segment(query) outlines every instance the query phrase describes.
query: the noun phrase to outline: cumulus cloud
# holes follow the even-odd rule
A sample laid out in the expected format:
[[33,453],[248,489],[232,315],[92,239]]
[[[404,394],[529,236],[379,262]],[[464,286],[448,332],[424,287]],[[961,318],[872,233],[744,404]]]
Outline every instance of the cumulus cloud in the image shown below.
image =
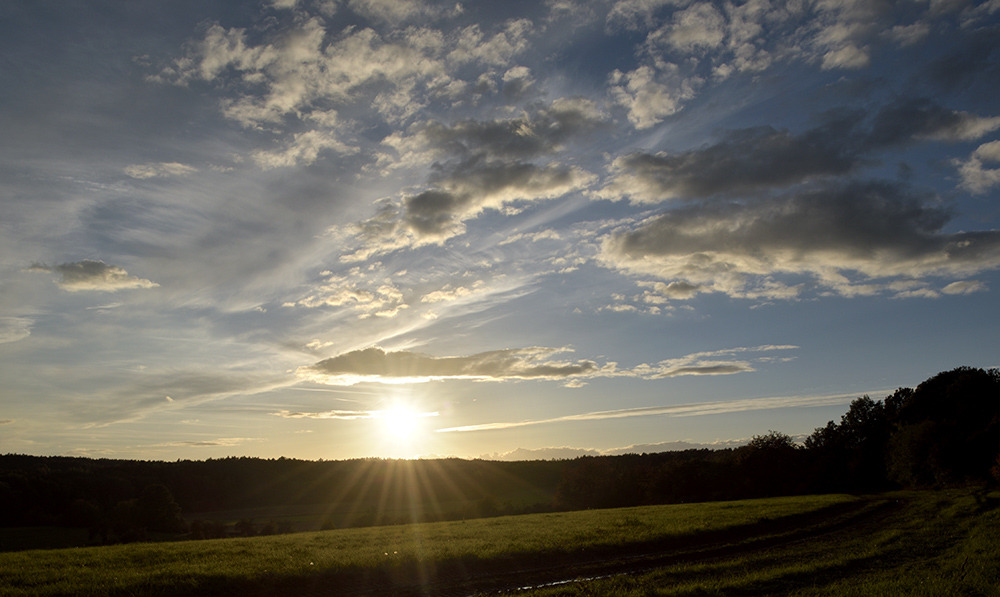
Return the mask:
[[613,199],[628,197],[635,203],[654,203],[682,197],[702,197],[720,193],[737,193],[796,183],[815,177],[844,173],[856,166],[858,161],[850,147],[829,143],[816,143],[823,131],[812,131],[798,136],[768,126],[729,132],[718,144],[678,154],[661,153],[653,154],[638,152],[616,158],[611,165],[612,181],[597,193],[598,197]]
[[592,101],[562,97],[545,106],[537,106],[515,118],[482,121],[464,120],[451,125],[429,121],[411,126],[408,132],[388,136],[382,141],[396,156],[383,155],[382,162],[396,160],[396,167],[412,167],[434,160],[434,169],[425,191],[405,196],[400,201],[382,200],[373,216],[352,226],[355,250],[343,259],[347,261],[360,261],[405,247],[442,243],[465,232],[465,222],[491,209],[512,215],[520,211],[521,203],[557,198],[589,187],[596,179],[595,175],[579,167],[545,159],[559,152],[568,139],[594,131],[605,124],[605,117]]
[[438,357],[407,351],[387,352],[377,346],[342,354],[309,366],[300,367],[296,372],[300,377],[329,385],[352,385],[363,382],[396,383],[417,383],[449,379],[462,379],[482,381],[525,380],[554,380],[567,381],[574,378],[593,377],[614,372],[615,363],[601,365],[589,360],[567,361],[550,360],[552,356],[570,350],[565,348],[550,348],[538,347],[490,351],[467,356]]
[[478,62],[488,65],[498,66],[507,64],[516,56],[527,50],[529,46],[528,35],[534,26],[529,19],[516,19],[506,23],[502,30],[491,36],[483,33],[479,25],[471,25],[458,32],[454,42],[454,46],[447,55],[448,62],[459,65],[474,62]]
[[[636,47],[639,66],[627,72],[617,72],[610,80],[610,92],[617,102],[627,108],[629,119],[637,129],[649,128],[683,108],[697,93],[707,78],[723,79],[735,73],[758,73],[778,62],[799,62],[818,65],[823,70],[856,70],[868,67],[875,52],[888,40],[899,46],[914,45],[928,36],[942,12],[933,4],[913,10],[913,5],[845,0],[809,2],[771,2],[756,0],[738,3],[668,0],[619,0],[612,5],[607,18],[608,32],[622,28],[646,31],[645,41]],[[984,63],[983,58],[969,59],[952,61],[962,70],[973,62]]]
[[574,97],[556,99],[547,105],[535,105],[515,117],[502,119],[464,119],[451,124],[435,121],[421,121],[410,126],[406,132],[392,133],[381,142],[396,153],[395,159],[400,166],[411,166],[450,157],[465,161],[475,157],[488,161],[524,161],[558,153],[567,141],[606,127],[609,117],[592,100]]
[[292,139],[284,148],[276,150],[259,150],[253,153],[253,158],[257,164],[266,169],[312,164],[318,159],[322,152],[329,150],[340,154],[356,153],[356,149],[343,143],[331,131],[312,130],[295,134]]
[[556,198],[587,187],[595,180],[595,176],[579,168],[556,163],[540,166],[529,163],[485,163],[475,162],[460,165],[446,178],[436,181],[436,188],[406,198],[403,203],[405,224],[408,231],[423,242],[440,242],[465,232],[464,221],[477,216],[487,209],[501,210],[518,202]]
[[715,48],[721,45],[726,35],[726,24],[723,16],[710,2],[698,2],[674,13],[670,22],[664,27],[649,36],[647,43],[664,43],[677,50],[686,51]]
[[657,69],[644,65],[626,73],[618,70],[614,71],[610,77],[610,93],[617,103],[627,108],[629,121],[638,129],[647,129],[659,123],[666,117],[678,112],[685,101],[693,98],[700,83],[698,79],[683,77],[679,67],[673,64],[663,64]]
[[149,280],[129,275],[122,267],[107,264],[102,261],[88,260],[83,261],[50,266],[43,264],[34,264],[27,269],[31,271],[58,273],[62,277],[56,282],[60,287],[70,292],[83,291],[106,291],[110,292],[127,289],[146,289],[160,286]]
[[960,187],[974,194],[983,194],[993,187],[1000,185],[1000,168],[985,167],[983,163],[1000,163],[1000,140],[980,145],[966,161],[956,160],[961,180]]
[[34,323],[33,319],[25,317],[0,317],[0,344],[14,342],[21,340],[30,336],[31,332],[31,328]]
[[482,280],[478,280],[469,288],[462,286],[455,287],[451,284],[447,284],[442,288],[426,294],[421,298],[421,302],[427,303],[448,302],[452,302],[471,295],[486,284]]
[[475,161],[457,166],[449,176],[439,179],[433,187],[421,193],[405,197],[401,202],[383,201],[379,205],[374,216],[350,226],[349,232],[354,238],[355,251],[340,257],[345,262],[364,261],[376,255],[408,247],[443,243],[449,239],[465,233],[465,221],[477,217],[488,208],[510,214],[519,212],[521,203],[556,198],[585,188],[595,181],[594,175],[579,168],[556,163],[540,166],[529,163],[483,163]]
[[[249,128],[281,129],[287,121],[306,122],[331,110],[350,109],[364,104],[369,116],[378,114],[384,122],[399,123],[442,94],[446,97],[465,84],[452,76],[455,67],[470,63],[503,67],[528,47],[527,35],[533,29],[530,20],[507,21],[492,36],[475,25],[447,34],[435,29],[411,27],[392,30],[383,35],[368,27],[327,32],[321,17],[299,18],[293,28],[277,31],[258,43],[242,28],[209,27],[203,38],[188,45],[188,52],[151,79],[183,85],[201,80],[225,82],[238,92],[222,101],[223,114]],[[352,0],[347,7],[377,21],[394,23],[437,11],[418,1]],[[333,137],[326,137],[325,146],[343,151]],[[295,139],[290,146],[308,145],[309,137]]]
[[364,271],[359,267],[355,267],[343,274],[329,273],[323,284],[316,288],[312,294],[294,302],[289,302],[284,306],[323,307],[341,307],[356,311],[362,319],[370,317],[392,318],[410,306],[405,302],[403,292],[395,284],[390,277],[373,275],[385,273],[377,268]]
[[935,276],[958,277],[1000,266],[1000,231],[942,233],[941,229],[950,219],[949,212],[903,187],[885,183],[869,182],[821,186],[757,200],[720,202],[680,207],[643,221],[633,228],[619,230],[603,240],[602,259],[607,265],[630,274],[653,277],[661,281],[682,282],[697,288],[747,298],[792,298],[799,295],[802,287],[790,285],[777,277],[784,274],[807,275],[811,284],[848,296],[877,293],[887,289],[885,282]]
[[[813,179],[847,174],[867,163],[875,152],[925,139],[956,141],[975,139],[1000,127],[1000,117],[984,117],[947,109],[927,99],[909,99],[896,102],[870,114],[860,110],[836,114],[820,125],[797,134],[767,126],[725,131],[714,144],[680,153],[634,153],[616,158],[611,165],[612,180],[595,196],[612,199],[628,197],[635,203],[652,203],[684,197],[705,197],[716,194],[738,194],[802,183]],[[972,172],[982,170],[975,156],[961,167],[970,173],[967,180],[978,180]],[[988,144],[981,147],[983,156],[992,155]]]

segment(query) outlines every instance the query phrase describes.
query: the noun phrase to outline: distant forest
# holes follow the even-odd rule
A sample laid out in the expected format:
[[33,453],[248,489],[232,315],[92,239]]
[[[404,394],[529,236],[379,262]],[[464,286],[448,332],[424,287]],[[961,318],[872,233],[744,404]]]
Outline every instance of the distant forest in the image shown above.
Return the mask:
[[530,512],[737,499],[795,494],[840,492],[867,493],[899,488],[927,488],[974,484],[986,487],[1000,483],[1000,370],[963,367],[935,375],[914,388],[901,388],[879,401],[865,396],[854,400],[841,420],[816,429],[801,445],[777,430],[755,436],[745,447],[575,458],[571,460],[506,462],[454,459],[313,461],[235,457],[202,461],[158,462],[17,455],[0,455],[0,527],[57,526],[89,528],[95,543],[143,539],[146,532],[187,533],[193,538],[233,535],[235,529],[196,520],[205,513],[277,506],[332,504],[325,528],[333,528],[466,518]]

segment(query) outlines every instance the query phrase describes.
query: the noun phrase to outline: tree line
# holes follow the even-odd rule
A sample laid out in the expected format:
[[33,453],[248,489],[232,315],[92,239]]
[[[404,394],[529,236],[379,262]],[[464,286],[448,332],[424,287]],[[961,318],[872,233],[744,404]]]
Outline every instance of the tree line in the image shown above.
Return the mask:
[[[254,528],[227,529],[216,523],[185,523],[207,512],[274,506],[333,504],[325,528],[442,520],[559,509],[596,508],[830,492],[874,492],[901,487],[937,487],[1000,482],[1000,371],[963,367],[935,375],[914,388],[901,388],[880,401],[864,396],[854,400],[839,422],[830,421],[799,444],[781,432],[770,431],[737,448],[589,457],[568,460],[506,462],[452,459],[406,461],[379,459],[316,461],[235,457],[197,461],[160,462],[16,455],[0,455],[0,526],[62,525],[89,528],[96,543],[143,539],[147,532],[188,533],[194,538],[250,533]],[[289,529],[272,524],[260,530],[279,532]]]
[[722,450],[693,450],[670,453],[581,458],[565,470],[554,500],[559,508],[582,508],[730,499],[827,492],[875,492],[898,488],[928,488],[1000,482],[1000,370],[962,367],[935,375],[914,388],[900,388],[880,401],[864,396],[854,400],[839,422],[831,421],[797,444],[790,436],[774,431],[754,437],[746,446]]

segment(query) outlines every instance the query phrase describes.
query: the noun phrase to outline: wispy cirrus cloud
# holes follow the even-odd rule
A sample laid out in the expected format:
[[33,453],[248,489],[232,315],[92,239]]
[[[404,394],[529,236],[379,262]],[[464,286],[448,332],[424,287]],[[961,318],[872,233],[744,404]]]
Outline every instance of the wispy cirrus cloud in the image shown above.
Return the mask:
[[223,447],[233,447],[249,443],[253,443],[266,441],[265,438],[256,438],[229,437],[204,440],[193,440],[169,442],[147,445],[142,447],[150,448],[173,447],[189,447],[200,448]]
[[195,173],[199,170],[192,166],[175,162],[161,162],[157,163],[136,164],[128,166],[124,170],[125,174],[136,179],[143,179],[164,178],[180,176],[184,176]]
[[438,429],[437,433],[455,433],[497,430],[555,423],[614,419],[651,416],[689,417],[786,408],[817,407],[846,404],[857,398],[857,394],[842,394],[838,395],[775,397],[660,406],[588,412],[552,418],[509,422],[498,422]]
[[[744,347],[695,353],[678,358],[661,361],[656,365],[641,365],[631,370],[633,374],[643,378],[652,379],[686,376],[701,376],[724,375],[754,371],[753,362],[793,361],[794,357],[780,357],[752,356],[758,353],[768,353],[774,351],[784,351],[797,350],[799,346],[789,345],[764,345],[755,347]],[[736,355],[744,355],[744,359],[736,359]]]
[[31,329],[34,324],[34,319],[27,317],[0,317],[0,344],[14,342],[28,338],[31,334]]
[[[274,416],[297,419],[324,419],[345,420],[378,419],[390,418],[399,416],[397,410],[336,410],[313,412],[303,412],[283,410],[282,411],[269,413]],[[436,417],[440,415],[436,410],[427,412],[408,412],[406,416],[419,418]]]

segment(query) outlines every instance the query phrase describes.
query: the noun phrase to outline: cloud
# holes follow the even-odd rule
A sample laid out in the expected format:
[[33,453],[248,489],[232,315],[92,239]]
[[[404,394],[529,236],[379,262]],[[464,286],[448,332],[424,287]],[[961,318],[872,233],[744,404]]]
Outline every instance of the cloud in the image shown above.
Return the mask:
[[472,284],[472,288],[467,288],[463,286],[453,287],[450,283],[439,289],[426,294],[421,298],[421,302],[426,303],[451,302],[472,295],[485,284],[481,279]]
[[950,213],[902,186],[876,182],[816,186],[777,196],[745,201],[723,201],[679,207],[607,236],[603,242],[601,260],[610,267],[638,276],[650,276],[665,282],[681,282],[702,292],[714,291],[745,298],[794,298],[802,289],[778,279],[779,275],[806,275],[811,283],[846,296],[875,294],[888,288],[877,279],[904,280],[936,276],[956,277],[1000,267],[1000,231],[942,233],[941,229],[950,219]]
[[33,264],[27,271],[50,272],[60,274],[61,279],[56,282],[63,289],[71,292],[82,291],[102,291],[111,292],[127,289],[145,289],[158,287],[158,284],[149,280],[131,276],[121,267],[106,264],[102,261],[88,260],[51,266],[43,264]]
[[564,348],[548,348],[538,347],[490,351],[466,356],[437,357],[408,351],[388,352],[376,346],[346,353],[298,369],[297,374],[302,378],[330,385],[352,385],[364,382],[395,383],[418,383],[436,380],[457,379],[484,381],[529,380],[569,380],[573,378],[592,377],[614,373],[614,362],[601,366],[591,360],[565,361],[554,361],[549,358],[570,349]]
[[1000,140],[980,145],[966,161],[957,160],[953,163],[958,167],[961,180],[960,187],[974,194],[984,194],[992,188],[1000,184],[1000,168],[990,168],[984,167],[984,163],[1000,163]]
[[750,362],[764,362],[776,359],[757,356],[742,360],[728,358],[733,355],[797,349],[790,345],[766,345],[754,347],[744,347],[697,353],[663,361],[655,365],[642,364],[632,369],[619,369],[616,363],[599,364],[593,360],[555,361],[550,358],[571,349],[536,347],[490,351],[467,356],[438,357],[407,351],[389,351],[376,347],[349,352],[298,369],[297,374],[302,378],[330,385],[352,385],[364,382],[397,383],[418,383],[436,380],[457,379],[486,381],[561,380],[568,387],[581,387],[586,379],[605,377],[633,377],[652,379],[690,375],[726,375],[755,370]]
[[[285,410],[278,412],[270,413],[271,415],[286,418],[323,419],[346,420],[373,419],[379,419],[398,416],[398,412],[393,410],[365,410],[361,411],[345,410],[336,410],[316,412],[296,412]],[[407,416],[423,418],[440,416],[438,412],[432,411],[430,412],[419,412],[407,413]]]
[[372,217],[351,226],[353,252],[343,256],[343,261],[361,261],[402,248],[441,243],[466,232],[465,221],[479,217],[486,209],[511,214],[517,213],[522,208],[517,204],[557,198],[586,189],[597,177],[582,168],[542,159],[560,150],[567,139],[594,131],[605,124],[604,116],[591,101],[570,98],[557,100],[513,119],[478,121],[467,120],[451,125],[428,121],[412,126],[407,134],[389,135],[382,143],[395,152],[395,157],[383,153],[383,164],[396,159],[396,167],[413,167],[434,159],[434,169],[425,190],[404,197],[398,201],[386,199],[379,202]]
[[[503,66],[528,47],[527,34],[532,30],[532,22],[522,19],[503,23],[491,37],[475,25],[445,34],[441,31],[422,27],[392,28],[383,35],[370,28],[352,28],[327,32],[322,18],[300,15],[293,27],[270,32],[259,44],[242,28],[209,27],[203,38],[189,44],[187,53],[150,79],[182,85],[198,81],[223,83],[237,92],[221,101],[223,115],[250,128],[281,130],[291,123],[304,124],[333,110],[353,112],[364,110],[365,117],[377,116],[387,123],[405,122],[431,101],[458,93],[468,82],[453,78],[454,68],[466,64]],[[353,0],[347,6],[373,20],[391,23],[440,12],[419,1]],[[282,153],[301,146],[314,147],[318,139],[299,136]],[[325,131],[322,145],[345,153],[347,148]]]
[[611,455],[618,454],[657,453],[676,451],[693,450],[703,450],[705,449],[716,450],[739,447],[748,443],[749,439],[733,439],[707,443],[683,441],[677,441],[663,442],[651,444],[637,444],[620,448],[616,448],[608,450],[603,450],[602,453]]
[[723,15],[711,4],[707,2],[700,2],[673,13],[671,22],[652,34],[647,38],[647,43],[664,43],[677,50],[686,51],[715,48],[721,45],[726,35],[726,25]]
[[[679,358],[664,360],[655,365],[641,365],[631,370],[630,373],[647,379],[657,379],[684,376],[703,376],[726,375],[755,371],[751,361],[765,362],[775,359],[767,357],[758,357],[748,360],[734,360],[732,355],[762,353],[774,351],[784,351],[798,349],[793,345],[765,345],[754,347],[742,347],[689,354]],[[781,360],[791,360],[791,357],[785,357]]]
[[651,289],[644,292],[643,298],[644,302],[656,304],[661,304],[669,300],[685,300],[690,299],[707,290],[705,287],[684,281],[673,281],[669,283],[659,282],[639,282],[639,287],[647,287]]
[[[567,142],[606,127],[610,118],[592,100],[576,97],[557,98],[548,105],[533,105],[516,117],[501,119],[465,119],[449,124],[431,120],[418,122],[410,126],[407,131],[390,134],[381,143],[395,152],[397,166],[411,166],[436,161],[447,156],[466,162],[471,160],[517,162],[559,153]],[[382,160],[394,159],[383,153]]]
[[675,6],[684,3],[677,0],[617,0],[613,5],[607,16],[607,23],[610,28],[621,26],[632,29],[636,29],[642,26],[651,27],[655,21],[654,17],[657,11],[666,6]]
[[155,444],[149,445],[144,447],[232,447],[248,443],[266,441],[262,438],[245,438],[234,437],[230,438],[220,438],[209,440],[179,441]]
[[406,198],[403,203],[406,230],[422,242],[441,242],[465,232],[464,221],[478,216],[486,209],[500,210],[517,202],[556,198],[584,188],[596,180],[593,175],[579,168],[556,163],[540,166],[531,163],[497,164],[482,163],[478,160],[461,165],[445,178],[436,181],[436,188]]
[[597,456],[602,454],[601,450],[565,447],[547,447],[534,449],[518,448],[507,452],[484,454],[477,458],[483,460],[506,461],[566,460],[584,456]]
[[[633,203],[658,203],[669,199],[703,197],[719,194],[742,194],[802,183],[810,180],[847,174],[868,163],[873,153],[887,148],[914,143],[919,140],[960,141],[975,139],[1000,127],[1000,117],[981,117],[964,112],[949,110],[927,99],[907,99],[888,105],[870,115],[860,110],[832,115],[821,125],[797,134],[767,126],[726,131],[712,145],[680,153],[634,153],[616,158],[611,165],[612,180],[594,196],[611,199],[629,197]],[[966,180],[977,180],[971,171],[980,171],[979,162],[971,161],[961,167],[970,173]],[[987,147],[983,155],[991,155]]]
[[941,290],[942,293],[951,295],[964,294],[968,294],[987,290],[986,284],[977,280],[967,280],[950,283]]
[[340,154],[348,154],[355,153],[356,149],[343,143],[330,131],[312,130],[295,134],[292,139],[283,149],[275,150],[259,150],[254,152],[252,157],[257,164],[266,169],[304,165],[309,165],[315,162],[324,151],[330,150]]
[[526,51],[529,47],[527,36],[532,30],[533,24],[529,19],[513,19],[505,23],[502,30],[490,37],[483,33],[479,25],[471,25],[457,32],[453,47],[447,55],[448,62],[460,65],[476,62],[496,66],[508,64],[514,57]]
[[858,164],[857,158],[847,148],[817,139],[817,130],[798,136],[768,126],[729,132],[719,143],[707,147],[678,154],[659,153],[651,154],[639,152],[616,158],[612,164],[612,181],[595,196],[611,199],[629,197],[633,203],[655,203],[683,197],[704,197],[719,193],[738,193],[801,182],[811,178],[848,172]]
[[[607,15],[607,33],[623,28],[647,32],[644,41],[636,46],[637,67],[626,72],[618,71],[609,79],[611,96],[628,110],[628,118],[638,130],[647,129],[682,109],[697,93],[707,80],[722,80],[736,73],[759,73],[778,63],[800,62],[827,70],[857,70],[869,67],[876,52],[890,45],[907,46],[925,40],[947,14],[935,3],[916,8],[910,4],[847,1],[718,3],[701,1],[661,0],[622,0],[614,3]],[[979,34],[980,42],[940,62],[941,77],[955,79],[995,68],[986,57],[995,46],[995,31]],[[956,36],[964,42],[976,35]],[[977,11],[977,19],[986,13]]]
[[14,342],[21,340],[30,336],[31,332],[31,328],[34,323],[33,319],[25,317],[0,317],[0,344]]
[[[116,386],[104,386],[99,398],[93,397],[78,401],[68,408],[74,417],[85,421],[88,428],[101,427],[138,420],[153,412],[165,409],[184,408],[228,397],[254,395],[289,386],[295,380],[282,373],[260,373],[235,367],[231,370],[211,370],[192,367],[154,371],[143,368],[134,376],[130,376]],[[84,385],[92,381],[81,375],[80,384]]]
[[1000,29],[994,24],[968,30],[962,36],[955,36],[954,42],[944,49],[932,60],[928,63],[925,72],[931,82],[944,91],[966,90],[978,83],[991,91],[1000,73],[1000,64],[996,59],[997,52],[1000,48]]
[[694,403],[590,412],[553,418],[510,422],[499,422],[439,429],[434,430],[439,433],[472,432],[506,429],[554,423],[603,420],[636,417],[657,416],[685,417],[724,414],[775,409],[829,406],[847,404],[857,397],[855,393],[841,395],[777,397]]
[[617,103],[627,108],[629,121],[639,130],[650,128],[679,111],[685,101],[693,98],[701,81],[682,76],[679,67],[673,64],[664,64],[658,69],[643,65],[627,73],[617,70],[610,75],[610,93]]
[[484,454],[477,457],[484,460],[507,461],[548,460],[565,460],[578,458],[584,456],[617,455],[645,453],[649,454],[676,451],[709,449],[716,450],[739,447],[746,444],[749,440],[728,440],[709,443],[699,443],[684,441],[675,441],[650,444],[639,444],[625,447],[602,450],[567,447],[548,447],[531,449],[519,448],[507,452]]
[[286,303],[286,306],[323,307],[344,307],[359,312],[359,318],[367,318],[373,316],[390,318],[396,316],[400,311],[409,307],[404,301],[404,295],[389,277],[373,275],[385,273],[377,268],[364,271],[358,266],[341,275],[329,273],[324,283],[317,288],[313,294],[294,302]]
[[395,26],[417,17],[432,16],[442,11],[420,0],[348,0],[348,7],[355,12],[368,18]]
[[140,179],[161,178],[189,175],[198,171],[196,167],[174,162],[163,162],[159,163],[151,163],[131,165],[124,169],[125,173],[132,178]]

